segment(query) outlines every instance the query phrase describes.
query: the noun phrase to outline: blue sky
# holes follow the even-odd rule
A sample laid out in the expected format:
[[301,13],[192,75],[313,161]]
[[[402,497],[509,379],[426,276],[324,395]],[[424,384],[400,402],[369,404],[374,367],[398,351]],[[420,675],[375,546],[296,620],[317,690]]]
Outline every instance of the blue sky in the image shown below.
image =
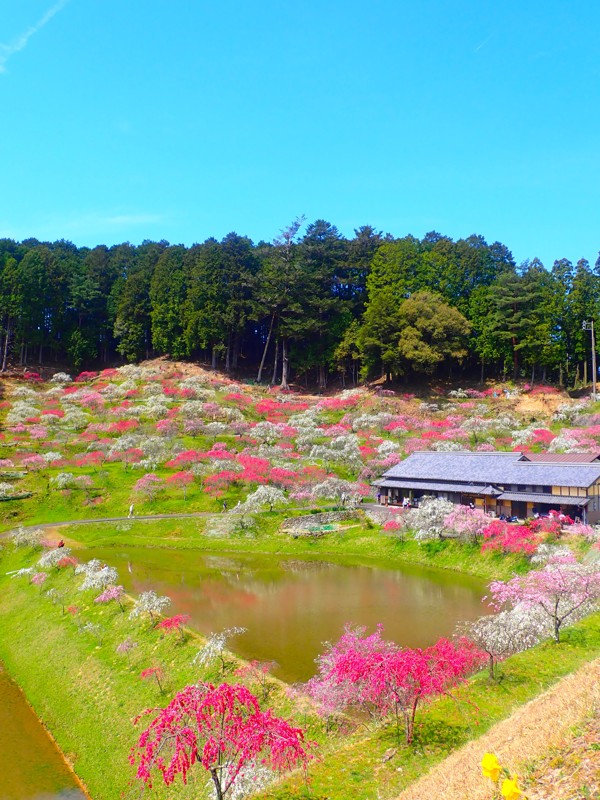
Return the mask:
[[437,230],[456,239],[474,233],[506,243],[519,261],[539,256],[548,267],[556,257],[596,259],[600,246],[600,63],[597,38],[600,27],[600,3],[587,0],[461,0],[281,1],[123,0],[0,0],[0,92],[2,97],[0,236],[71,240],[78,245],[159,239],[188,244],[232,231],[268,241],[299,214],[331,221],[346,235],[365,223],[398,236]]

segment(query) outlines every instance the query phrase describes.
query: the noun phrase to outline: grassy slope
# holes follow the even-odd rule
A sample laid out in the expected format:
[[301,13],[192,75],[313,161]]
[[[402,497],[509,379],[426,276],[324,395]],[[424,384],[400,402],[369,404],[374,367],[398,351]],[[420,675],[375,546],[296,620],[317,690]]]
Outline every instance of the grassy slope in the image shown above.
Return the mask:
[[479,547],[448,541],[420,544],[409,538],[402,542],[397,536],[384,534],[377,525],[351,523],[337,531],[320,538],[300,537],[296,539],[278,530],[284,516],[275,512],[257,515],[257,527],[249,532],[240,531],[229,536],[211,535],[211,519],[135,521],[118,524],[106,523],[89,524],[59,529],[60,536],[89,547],[120,547],[130,545],[147,547],[189,548],[205,551],[249,552],[328,558],[351,563],[352,559],[384,563],[388,566],[396,564],[411,563],[438,569],[447,569],[488,579],[506,578],[526,568],[526,560],[518,556],[489,552],[481,554]]
[[[92,604],[90,596],[71,589],[71,600],[81,607],[80,617],[103,623],[106,631],[102,647],[88,634],[78,633],[75,618],[65,615],[25,579],[9,579],[3,574],[32,559],[20,552],[3,556],[0,583],[3,613],[0,617],[0,656],[56,739],[90,789],[94,800],[112,800],[127,788],[132,772],[126,757],[135,736],[130,720],[143,708],[162,703],[179,687],[199,678],[190,663],[199,642],[179,646],[119,611],[118,606],[101,608]],[[311,795],[315,800],[390,797],[457,746],[480,733],[578,665],[600,653],[600,614],[568,631],[560,647],[549,643],[514,658],[505,664],[503,681],[489,686],[485,674],[474,677],[467,697],[478,707],[445,699],[433,704],[428,714],[421,715],[417,744],[411,749],[400,747],[394,757],[383,764],[382,753],[397,744],[393,727],[384,725],[367,736],[363,727],[346,739],[333,736],[324,744],[322,761],[311,768]],[[166,694],[161,696],[155,684],[140,681],[139,671],[155,663],[163,664],[167,673]],[[269,794],[280,799],[302,796],[307,792],[299,778],[293,778]],[[115,647],[127,634],[139,642],[129,668],[125,658],[116,654]],[[183,798],[201,795],[198,786],[171,793],[159,788],[154,796]],[[74,585],[66,574],[53,573],[46,586]],[[98,534],[83,526],[76,531],[106,546],[110,533],[100,542]],[[312,716],[300,720],[311,725],[310,735],[322,738]],[[291,712],[289,703],[281,694],[276,701],[280,711]],[[143,523],[135,523],[130,532],[139,529]],[[287,544],[300,546],[304,539]]]
[[[25,578],[8,578],[5,573],[32,562],[32,552],[4,555],[0,563],[2,604],[0,619],[0,658],[21,687],[40,718],[49,729],[95,800],[117,800],[127,788],[134,772],[126,759],[137,734],[131,720],[145,708],[163,705],[178,688],[201,679],[217,680],[219,676],[215,671],[203,675],[190,663],[203,642],[202,637],[192,636],[183,644],[150,628],[147,622],[128,619],[128,613],[122,613],[117,604],[98,606],[92,603],[95,592],[80,593],[77,588],[81,578],[73,580],[71,571],[53,572],[43,588],[55,587],[69,591],[69,603],[76,603],[80,610],[75,617],[65,614]],[[165,692],[162,696],[154,680],[141,681],[140,670],[159,664],[165,671]],[[98,622],[105,629],[101,646],[90,633],[78,631],[77,620]],[[132,653],[130,667],[125,656],[116,653],[116,647],[128,635],[139,645]],[[178,788],[176,797],[198,797],[198,787]],[[290,705],[280,692],[276,692],[278,710],[289,715]],[[172,797],[173,793],[163,789],[157,785],[156,798]],[[230,659],[231,671],[236,666]]]

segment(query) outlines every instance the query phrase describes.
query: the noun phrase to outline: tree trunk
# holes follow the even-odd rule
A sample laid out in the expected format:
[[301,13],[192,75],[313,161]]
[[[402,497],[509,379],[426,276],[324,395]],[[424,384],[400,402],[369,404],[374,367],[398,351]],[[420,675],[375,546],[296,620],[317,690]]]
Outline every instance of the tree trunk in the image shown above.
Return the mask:
[[482,357],[481,361],[480,380],[480,385],[483,385],[484,381],[484,360]]
[[494,680],[495,678],[495,661],[494,656],[490,653],[488,653],[488,662],[489,676],[490,680]]
[[40,366],[43,362],[42,360],[43,358],[43,344],[44,343],[40,342],[39,349],[39,360],[38,362]]
[[588,367],[587,358],[583,363],[583,382],[584,388],[586,388],[588,384]]
[[319,393],[325,390],[327,385],[325,365],[320,364],[318,368],[318,383]]
[[10,318],[7,322],[2,359],[2,365],[1,370],[2,372],[6,371],[8,350],[10,337],[11,333],[11,325]]
[[264,365],[266,358],[268,347],[269,346],[274,324],[275,319],[275,315],[273,312],[271,319],[268,335],[265,344],[261,360],[259,367],[257,378],[257,383],[261,382]]
[[288,378],[289,368],[289,358],[288,353],[287,342],[286,337],[282,337],[282,371],[281,390],[289,390]]
[[211,361],[211,369],[216,371],[217,367],[217,354],[216,347],[214,344],[212,348]]
[[237,371],[239,357],[241,346],[241,338],[239,334],[235,334],[233,342],[232,363],[232,369]]
[[223,796],[221,784],[217,772],[214,768],[210,770],[211,775],[215,788],[216,800],[223,800]]
[[277,370],[279,354],[279,337],[276,341],[275,353],[274,360],[272,377],[270,385],[273,386],[275,385],[277,378]]
[[231,337],[232,336],[228,335],[226,351],[225,364],[225,370],[226,374],[229,374],[231,370]]

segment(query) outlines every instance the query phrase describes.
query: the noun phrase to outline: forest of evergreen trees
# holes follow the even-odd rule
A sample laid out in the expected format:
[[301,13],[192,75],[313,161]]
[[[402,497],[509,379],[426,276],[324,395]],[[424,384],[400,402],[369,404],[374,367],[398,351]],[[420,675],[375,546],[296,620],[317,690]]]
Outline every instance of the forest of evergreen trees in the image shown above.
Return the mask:
[[333,225],[320,219],[303,229],[298,219],[272,243],[257,243],[231,232],[220,242],[212,238],[188,248],[163,241],[80,248],[64,240],[53,242],[0,240],[0,357],[3,371],[10,365],[67,365],[79,368],[163,355],[204,360],[228,372],[286,386],[291,378],[324,387],[332,376],[341,376],[345,384],[385,375],[391,379],[420,374],[477,378],[503,375],[558,381],[572,387],[590,378],[591,337],[581,323],[597,318],[600,307],[600,262],[557,260],[548,270],[536,259],[517,266],[507,246],[475,235],[456,241],[434,232],[422,237],[393,238],[364,225],[351,239],[344,238]]

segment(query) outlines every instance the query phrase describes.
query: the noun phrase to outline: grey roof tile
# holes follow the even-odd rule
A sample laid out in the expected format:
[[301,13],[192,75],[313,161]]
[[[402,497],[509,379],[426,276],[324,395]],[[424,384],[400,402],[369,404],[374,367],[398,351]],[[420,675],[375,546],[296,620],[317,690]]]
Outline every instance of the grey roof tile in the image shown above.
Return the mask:
[[588,487],[600,478],[600,462],[589,464],[562,464],[522,461],[520,452],[495,452],[475,453],[468,451],[439,452],[426,451],[416,452],[384,473],[383,479],[394,478],[407,480],[420,479],[435,482],[462,482],[505,486],[513,484],[524,485],[546,485],[576,487]]

